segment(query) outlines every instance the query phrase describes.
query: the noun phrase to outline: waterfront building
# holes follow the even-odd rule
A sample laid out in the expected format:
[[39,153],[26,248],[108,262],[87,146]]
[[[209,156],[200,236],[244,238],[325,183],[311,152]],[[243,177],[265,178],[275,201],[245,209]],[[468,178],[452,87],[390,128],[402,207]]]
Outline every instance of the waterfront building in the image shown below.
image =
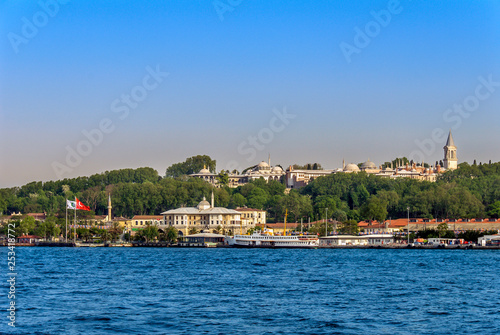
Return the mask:
[[183,207],[166,211],[162,213],[163,217],[163,224],[160,228],[169,226],[177,228],[179,236],[185,236],[190,235],[190,231],[221,233],[229,235],[233,235],[236,233],[245,233],[256,225],[245,223],[241,219],[241,213],[235,210],[219,207],[214,207],[214,197],[212,192],[212,200],[210,204],[205,198],[195,207]]
[[239,207],[235,210],[241,213],[241,219],[243,223],[243,224],[250,225],[262,224],[266,224],[266,211],[264,210],[250,208],[244,207]]
[[42,237],[41,237],[34,235],[23,235],[16,238],[16,243],[21,244],[33,244],[35,243],[43,240]]
[[184,236],[179,239],[178,245],[184,247],[213,247],[220,246],[224,245],[225,236],[220,234],[210,233],[198,233],[192,235]]
[[376,234],[372,235],[339,235],[320,237],[319,241],[319,245],[324,247],[329,246],[341,246],[378,245],[382,245],[389,244],[394,242],[394,238],[392,234]]
[[163,224],[163,216],[159,215],[136,215],[131,219],[132,227],[135,228],[143,228],[148,224],[152,225],[156,225],[158,226]]
[[338,246],[343,245],[341,246],[352,245],[364,245],[368,242],[362,237],[364,236],[346,235],[335,235],[333,236],[328,236],[320,237],[319,240],[319,245],[320,247],[331,246]]
[[482,246],[491,245],[496,245],[496,246],[500,245],[500,234],[497,234],[493,235],[487,235],[478,238],[478,244]]
[[437,229],[438,224],[445,223],[448,225],[448,229],[453,231],[460,232],[470,230],[480,231],[495,230],[500,230],[500,219],[494,218],[482,219],[484,218],[468,219],[445,219],[439,218],[435,219],[419,218],[410,218],[408,223],[408,218],[387,220],[381,223],[377,221],[362,221],[358,223],[358,226],[362,232],[367,234],[380,233],[391,233],[406,232],[409,225],[409,230],[412,232],[430,229]]

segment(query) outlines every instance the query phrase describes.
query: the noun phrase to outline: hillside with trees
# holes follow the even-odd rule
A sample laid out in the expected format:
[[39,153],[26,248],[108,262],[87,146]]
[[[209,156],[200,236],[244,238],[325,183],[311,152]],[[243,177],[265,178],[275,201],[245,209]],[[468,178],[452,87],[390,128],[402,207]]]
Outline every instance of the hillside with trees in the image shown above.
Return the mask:
[[327,207],[329,217],[340,221],[353,220],[383,220],[387,218],[406,217],[408,206],[412,217],[435,218],[476,218],[500,216],[500,163],[476,165],[462,163],[458,170],[446,172],[434,183],[403,178],[389,179],[363,173],[340,173],[318,178],[305,187],[285,194],[285,185],[277,181],[266,183],[263,179],[254,181],[234,189],[227,187],[215,188],[201,179],[188,177],[187,173],[205,165],[210,169],[215,169],[215,161],[206,156],[195,156],[182,163],[175,164],[167,169],[167,176],[161,177],[156,170],[148,167],[110,171],[86,177],[45,182],[32,182],[20,187],[0,189],[0,210],[3,214],[41,212],[58,217],[64,217],[66,199],[78,198],[91,208],[91,212],[85,215],[102,215],[107,213],[107,196],[111,194],[114,216],[130,217],[137,215],[157,214],[173,208],[196,205],[204,196],[208,198],[214,192],[216,206],[232,208],[244,206],[267,210],[269,222],[282,221],[286,209],[289,222],[324,219]]

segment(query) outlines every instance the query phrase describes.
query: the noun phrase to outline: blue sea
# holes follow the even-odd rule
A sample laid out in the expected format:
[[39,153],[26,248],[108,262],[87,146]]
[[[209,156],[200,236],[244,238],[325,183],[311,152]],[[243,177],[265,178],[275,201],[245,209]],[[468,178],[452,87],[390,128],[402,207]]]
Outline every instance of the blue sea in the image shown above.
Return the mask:
[[[306,250],[137,248],[18,248],[16,252],[16,328],[7,326],[8,285],[4,284],[0,300],[2,307],[1,333],[26,334],[500,334],[500,252],[495,250],[390,250],[372,249],[362,250],[328,249]],[[7,278],[7,248],[0,248],[4,263],[3,279]]]

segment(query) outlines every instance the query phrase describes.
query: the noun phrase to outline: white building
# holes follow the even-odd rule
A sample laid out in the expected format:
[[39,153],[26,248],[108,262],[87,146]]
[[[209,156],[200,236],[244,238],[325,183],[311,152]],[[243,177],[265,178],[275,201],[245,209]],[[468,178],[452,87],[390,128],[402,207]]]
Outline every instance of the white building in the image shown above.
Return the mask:
[[394,238],[392,234],[373,234],[371,235],[364,235],[360,236],[350,235],[338,235],[332,236],[320,237],[319,242],[319,246],[355,246],[382,245],[389,244],[394,242]]
[[246,233],[248,229],[256,227],[256,225],[241,221],[241,213],[235,210],[219,207],[214,207],[213,192],[211,204],[205,198],[195,207],[183,207],[166,211],[162,213],[164,226],[170,226],[175,227],[178,231],[179,235],[184,236],[190,235],[190,231],[201,231],[217,233],[223,233],[228,235],[241,234]]

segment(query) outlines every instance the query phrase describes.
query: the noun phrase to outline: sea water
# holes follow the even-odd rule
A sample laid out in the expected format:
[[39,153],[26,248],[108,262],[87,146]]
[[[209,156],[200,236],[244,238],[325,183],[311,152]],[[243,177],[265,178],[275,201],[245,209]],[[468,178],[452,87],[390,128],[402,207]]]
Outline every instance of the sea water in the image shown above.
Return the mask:
[[[36,334],[472,334],[500,334],[500,252],[495,250],[396,250],[374,249],[359,250],[335,249],[298,250],[280,249],[197,249],[161,248],[55,248],[17,247],[16,252],[16,328],[8,327],[8,284],[4,285],[2,297],[3,315],[0,325],[1,333]],[[0,248],[4,265],[3,278],[7,279],[7,248]]]

